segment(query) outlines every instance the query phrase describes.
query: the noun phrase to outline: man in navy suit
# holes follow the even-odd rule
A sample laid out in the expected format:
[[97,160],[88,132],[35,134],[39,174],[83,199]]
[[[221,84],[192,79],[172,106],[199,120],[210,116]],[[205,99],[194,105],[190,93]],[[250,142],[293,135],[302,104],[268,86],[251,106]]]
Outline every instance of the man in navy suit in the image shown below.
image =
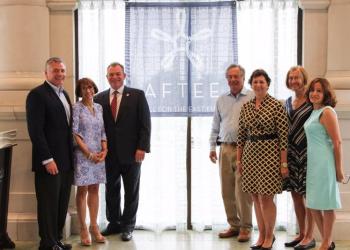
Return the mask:
[[27,97],[26,104],[27,123],[29,135],[32,142],[32,169],[35,174],[35,186],[37,201],[37,216],[39,228],[40,243],[39,250],[51,250],[72,249],[71,244],[62,244],[63,228],[65,223],[73,177],[73,152],[71,103],[68,94],[62,89],[66,74],[66,68],[61,58],[53,57],[47,60],[45,67],[45,71],[46,81],[42,84],[30,91]]
[[[123,65],[119,63],[111,63],[107,68],[107,78],[111,88],[105,91],[100,93],[95,97],[95,101],[103,106],[103,114],[105,129],[107,137],[108,153],[106,159],[106,174],[107,178],[106,187],[106,212],[109,223],[107,227],[102,233],[104,236],[113,234],[122,233],[121,238],[125,241],[131,240],[136,221],[136,214],[138,208],[141,164],[145,157],[145,153],[150,152],[150,142],[151,124],[149,107],[143,91],[125,86],[124,81],[126,76]],[[121,177],[123,178],[124,192],[125,190],[123,212],[120,206],[121,196],[120,192],[121,186]]]

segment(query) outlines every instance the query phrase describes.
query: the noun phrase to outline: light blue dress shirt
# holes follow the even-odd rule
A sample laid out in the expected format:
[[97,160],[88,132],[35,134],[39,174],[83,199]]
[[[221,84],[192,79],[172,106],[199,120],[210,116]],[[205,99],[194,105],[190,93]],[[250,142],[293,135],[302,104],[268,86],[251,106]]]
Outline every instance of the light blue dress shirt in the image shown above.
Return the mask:
[[231,92],[227,92],[219,97],[216,103],[212,124],[210,139],[210,150],[215,152],[216,146],[216,141],[224,142],[229,143],[236,142],[238,134],[239,117],[242,105],[247,102],[254,97],[254,93],[250,90],[243,88],[241,92],[235,97]]

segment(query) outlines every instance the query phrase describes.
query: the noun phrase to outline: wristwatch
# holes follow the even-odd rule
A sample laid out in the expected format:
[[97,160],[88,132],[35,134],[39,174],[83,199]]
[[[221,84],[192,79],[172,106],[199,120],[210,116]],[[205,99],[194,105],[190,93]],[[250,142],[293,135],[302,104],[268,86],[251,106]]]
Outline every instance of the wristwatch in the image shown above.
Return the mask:
[[281,163],[281,165],[282,168],[287,168],[288,166],[289,165],[285,162]]

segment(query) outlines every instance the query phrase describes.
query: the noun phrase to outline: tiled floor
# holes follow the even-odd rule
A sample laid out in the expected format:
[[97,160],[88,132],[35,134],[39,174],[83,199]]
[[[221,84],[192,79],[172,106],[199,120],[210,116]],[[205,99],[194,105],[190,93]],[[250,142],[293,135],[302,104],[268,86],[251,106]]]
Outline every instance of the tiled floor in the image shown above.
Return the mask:
[[[86,247],[80,246],[79,236],[72,236],[66,241],[73,244],[73,249],[82,250],[137,250],[215,250],[224,250],[228,249],[241,250],[250,250],[249,246],[254,242],[256,236],[257,238],[257,233],[254,234],[251,242],[243,243],[238,243],[235,238],[225,239],[219,239],[217,236],[217,232],[208,231],[202,232],[194,232],[190,231],[186,232],[166,231],[161,233],[156,233],[148,231],[135,231],[133,240],[129,242],[122,242],[119,235],[112,236],[108,237],[106,244],[94,244],[90,247]],[[293,248],[285,248],[284,243],[287,238],[287,234],[284,232],[276,232],[276,241],[272,248],[275,250],[293,250]],[[21,250],[37,250],[37,242],[16,242],[16,249]],[[350,237],[348,241],[336,241],[336,250],[350,250]]]

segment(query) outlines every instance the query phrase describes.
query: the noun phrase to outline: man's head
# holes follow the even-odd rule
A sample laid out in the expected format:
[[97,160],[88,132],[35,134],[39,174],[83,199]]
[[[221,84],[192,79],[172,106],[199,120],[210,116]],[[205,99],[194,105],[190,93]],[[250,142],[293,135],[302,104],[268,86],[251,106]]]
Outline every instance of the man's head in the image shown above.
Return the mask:
[[112,62],[107,68],[107,74],[106,76],[111,87],[112,88],[115,90],[119,89],[123,84],[126,77],[126,75],[124,71],[124,66],[121,64],[116,62]]
[[230,88],[230,92],[234,95],[236,95],[240,93],[243,87],[244,83],[245,75],[245,71],[243,67],[237,64],[232,64],[227,68],[226,73],[226,77],[228,84]]
[[45,68],[45,72],[46,80],[58,87],[60,87],[63,85],[66,75],[66,67],[62,59],[58,57],[51,57],[46,61]]

